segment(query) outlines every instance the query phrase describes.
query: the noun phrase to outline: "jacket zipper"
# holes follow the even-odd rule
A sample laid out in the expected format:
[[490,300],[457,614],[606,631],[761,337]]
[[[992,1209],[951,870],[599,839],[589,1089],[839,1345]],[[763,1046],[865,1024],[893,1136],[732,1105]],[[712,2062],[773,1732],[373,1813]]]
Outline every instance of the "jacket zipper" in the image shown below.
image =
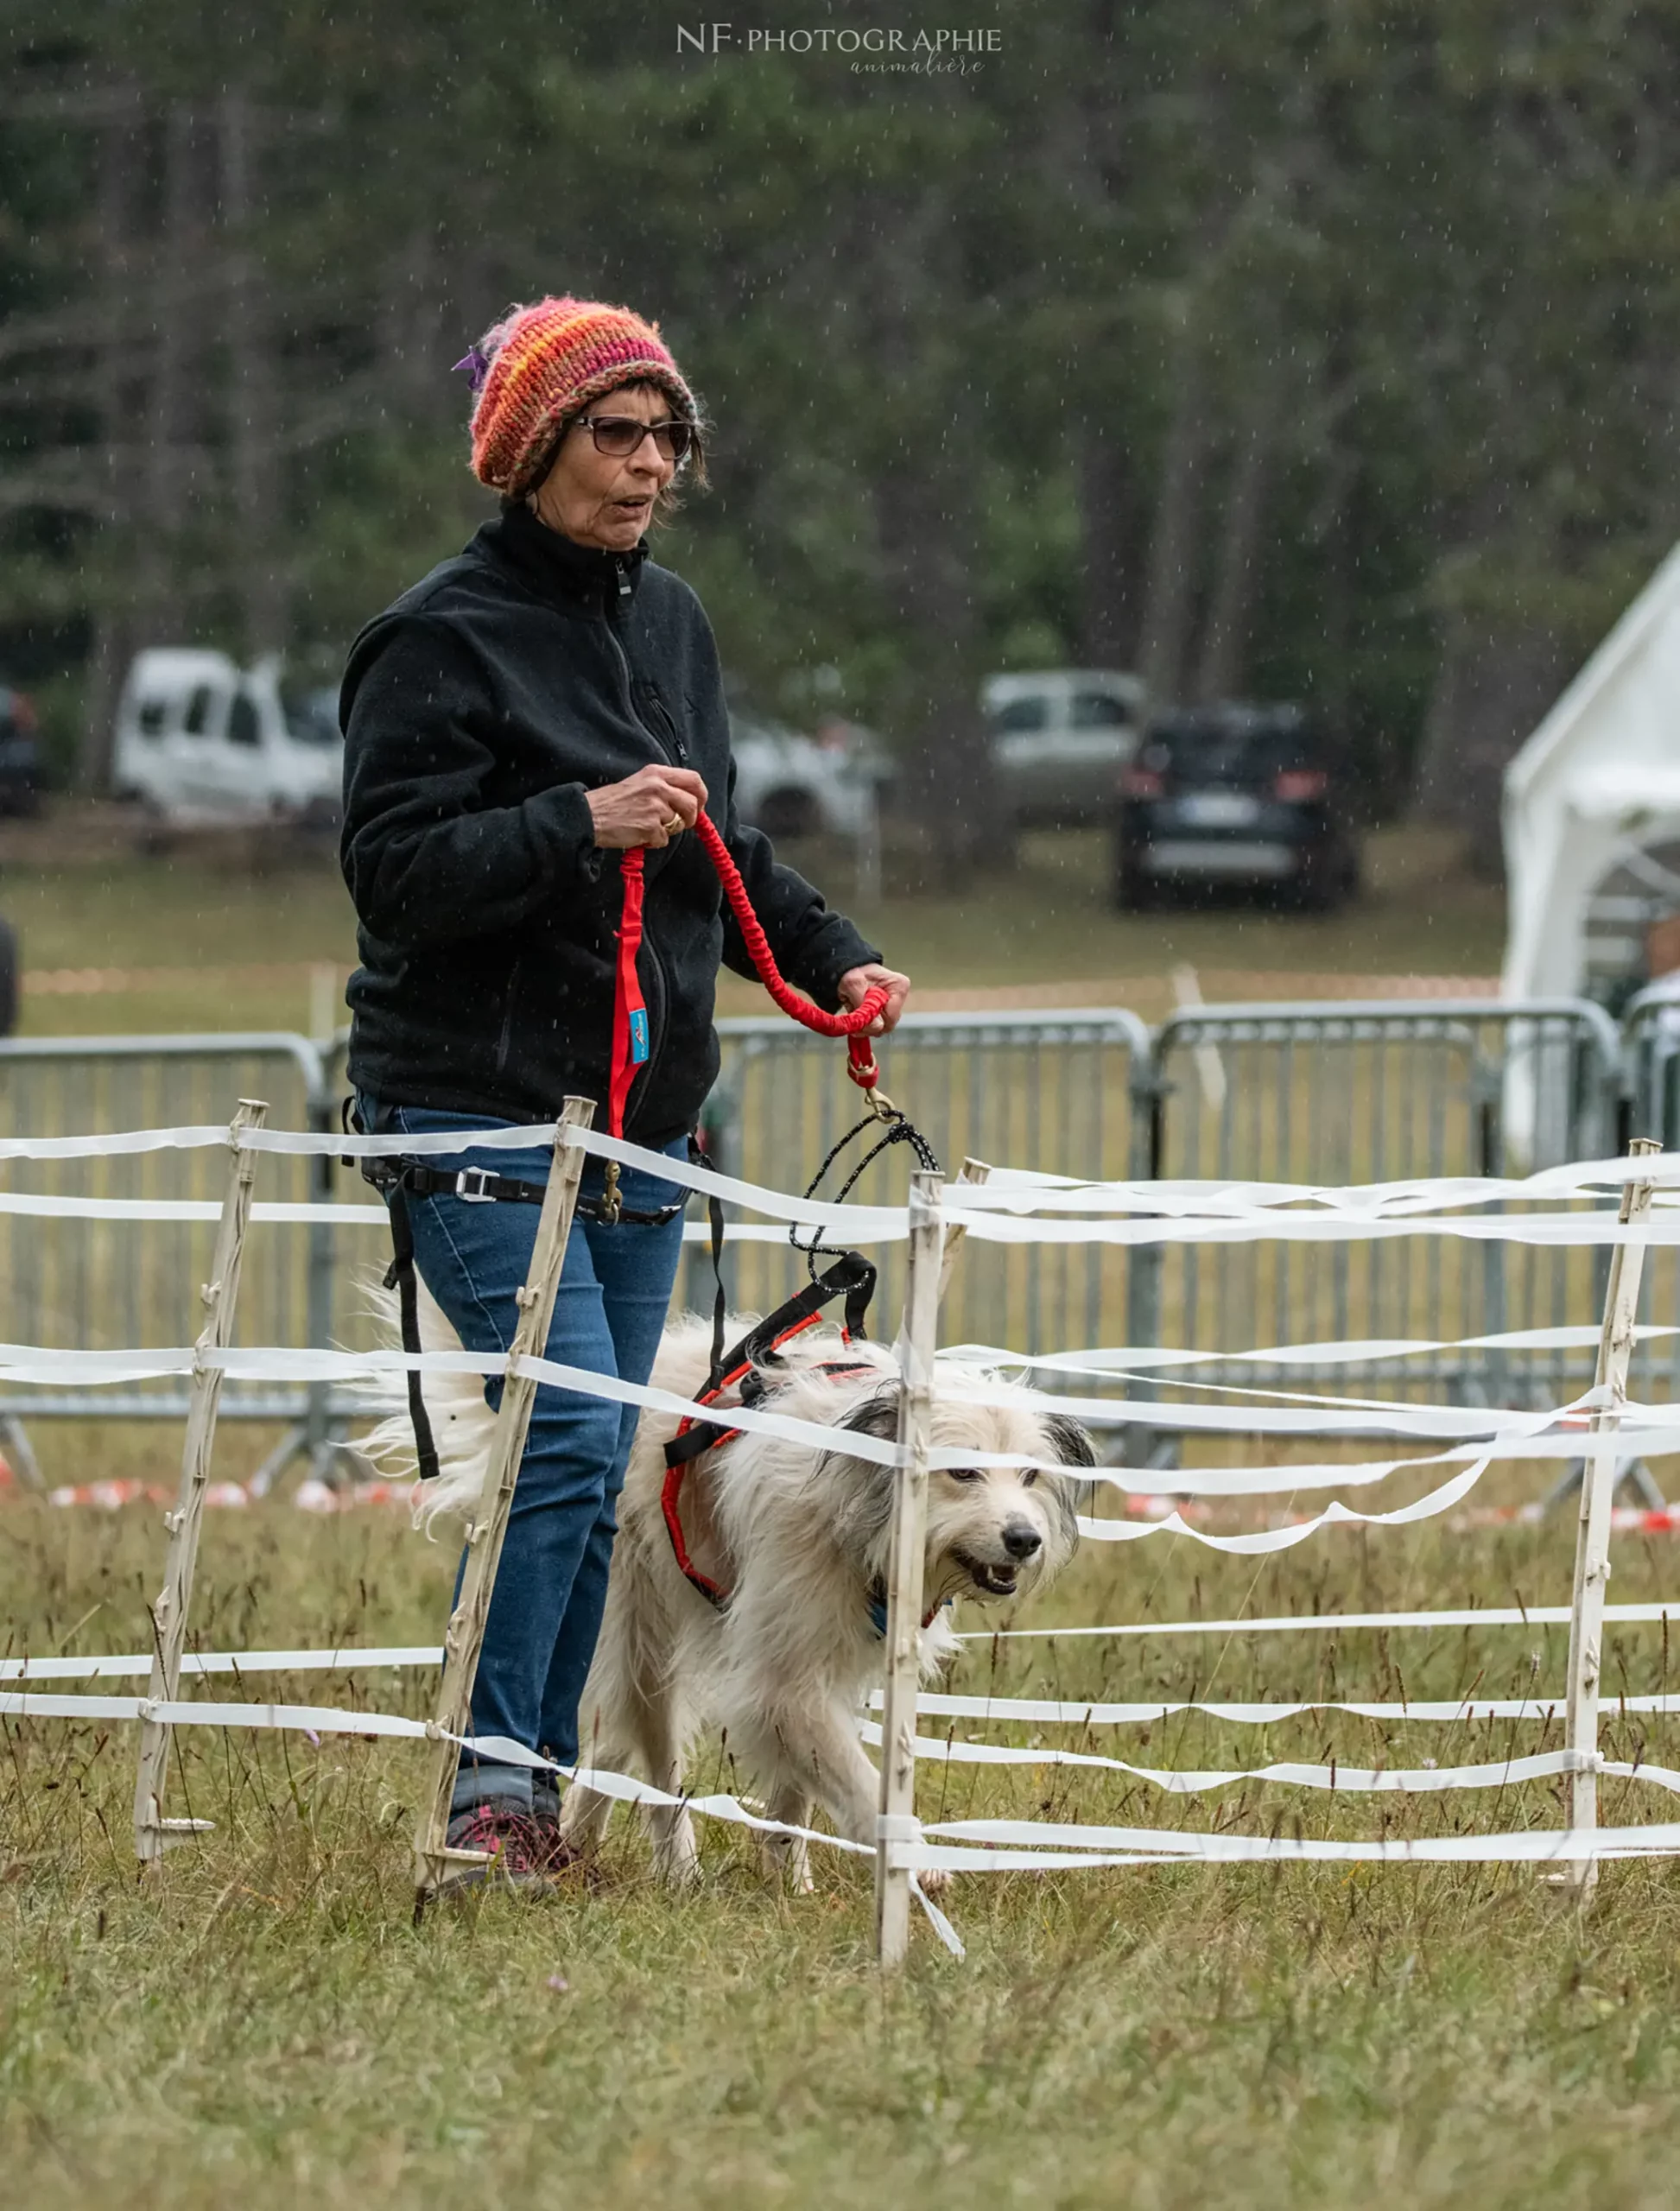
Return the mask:
[[524,960],[523,953],[516,958],[510,971],[503,1021],[495,1055],[493,1073],[498,1077],[504,1072],[510,1048],[517,989]]
[[[618,633],[617,618],[610,602],[604,609],[605,624],[623,675],[626,707],[632,723],[642,729],[662,754],[679,767],[687,763],[688,752],[673,724],[669,744],[637,709],[633,678],[627,654]],[[637,1080],[636,1093],[638,1099],[647,1097],[662,1053],[669,1024],[671,992],[668,970],[650,931],[645,931],[642,947],[650,953],[659,977],[662,1022],[657,1034],[650,1034],[650,1055]],[[617,597],[621,602],[632,594],[624,560],[615,557],[613,565],[617,577]]]

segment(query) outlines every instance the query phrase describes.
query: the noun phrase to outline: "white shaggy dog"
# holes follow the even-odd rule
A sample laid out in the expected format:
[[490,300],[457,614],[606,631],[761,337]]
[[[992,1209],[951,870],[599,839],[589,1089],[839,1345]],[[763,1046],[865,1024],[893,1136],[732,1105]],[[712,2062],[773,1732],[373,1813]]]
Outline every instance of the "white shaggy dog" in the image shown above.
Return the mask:
[[[722,1729],[728,1752],[759,1778],[770,1818],[805,1827],[817,1802],[844,1836],[873,1844],[879,1780],[859,1739],[858,1714],[884,1670],[880,1621],[895,1474],[846,1450],[846,1430],[891,1438],[897,1420],[897,1368],[890,1349],[870,1342],[845,1345],[833,1328],[813,1328],[793,1339],[762,1372],[768,1391],[762,1408],[837,1430],[827,1452],[746,1430],[690,1462],[681,1488],[681,1522],[692,1564],[730,1596],[720,1609],[680,1569],[662,1511],[666,1445],[679,1425],[675,1416],[643,1412],[626,1473],[603,1628],[581,1706],[580,1764],[637,1770],[661,1789],[681,1793],[688,1750],[702,1726]],[[1069,1472],[962,1467],[930,1475],[924,1581],[923,1671],[935,1672],[957,1649],[943,1606],[959,1594],[995,1603],[1044,1586],[1075,1549],[1081,1469],[1094,1463],[1090,1440],[1074,1422],[1043,1411],[1034,1393],[954,1362],[935,1363],[935,1446],[1062,1462]],[[480,1492],[492,1421],[476,1377],[429,1375],[424,1389],[443,1472],[416,1498],[416,1522],[471,1512]],[[667,1327],[653,1384],[691,1400],[705,1387],[711,1345],[707,1324],[688,1315]],[[699,1853],[688,1813],[658,1810],[650,1819],[659,1872],[675,1884],[694,1878]],[[605,1797],[577,1787],[567,1793],[562,1817],[568,1838],[582,1847],[597,1843],[611,1807]],[[395,1416],[360,1447],[375,1457],[413,1456],[405,1418]],[[778,1838],[767,1846],[766,1864],[808,1886],[802,1842]],[[422,1339],[428,1348],[458,1347],[446,1319],[422,1289]]]

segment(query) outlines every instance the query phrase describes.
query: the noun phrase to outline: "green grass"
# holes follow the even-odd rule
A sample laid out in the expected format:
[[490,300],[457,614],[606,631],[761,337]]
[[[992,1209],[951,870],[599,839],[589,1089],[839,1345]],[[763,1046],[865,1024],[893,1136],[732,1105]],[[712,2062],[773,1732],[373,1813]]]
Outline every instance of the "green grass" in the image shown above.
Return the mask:
[[[1259,913],[1233,903],[1216,909],[1125,916],[1107,903],[1105,839],[1097,833],[1028,837],[1018,869],[979,879],[960,893],[910,895],[899,875],[883,906],[859,909],[859,921],[927,992],[1092,981],[1152,1019],[1167,1010],[1169,971],[1186,960],[1202,971],[1208,996],[1255,974],[1364,976],[1403,973],[1490,975],[1499,968],[1503,932],[1502,894],[1463,875],[1441,832],[1380,831],[1371,839],[1366,894],[1344,915],[1322,918]],[[25,996],[23,1031],[39,1035],[212,1029],[307,1028],[311,1010],[307,964],[354,965],[354,916],[331,857],[254,873],[241,846],[222,853],[45,864],[22,857],[0,878],[0,908],[21,934],[25,970],[185,968],[206,972],[120,994]],[[793,852],[842,909],[851,907],[851,861],[838,847]],[[729,1013],[765,1010],[757,987],[726,976],[720,1004]],[[226,979],[227,969],[293,966],[292,975]]]
[[[606,1894],[524,1905],[495,1896],[411,1920],[408,1842],[424,1757],[419,1746],[179,1730],[169,1807],[218,1823],[143,1882],[129,1849],[135,1732],[124,1724],[4,1721],[0,1770],[0,2157],[10,2199],[35,2207],[366,2206],[668,2199],[688,2205],[1240,2206],[1607,2206],[1670,2201],[1680,2042],[1680,1886],[1663,1864],[1611,1866],[1585,1923],[1519,1871],[1484,1868],[1148,1869],[961,1879],[949,1900],[970,1956],[951,1962],[918,1927],[910,1969],[884,1988],[871,1965],[868,1875],[835,1853],[816,1853],[817,1893],[795,1899],[766,1885],[740,1836],[709,1830],[702,1892],[674,1901],[650,1884],[640,1837],[619,1821]],[[1499,902],[1423,839],[1374,839],[1372,894],[1350,916],[1325,922],[1220,913],[1122,918],[1103,904],[1098,840],[1034,841],[1020,871],[959,898],[895,896],[868,926],[932,987],[1114,980],[1153,1016],[1174,960],[1220,972],[1488,972],[1498,964]],[[308,962],[350,960],[348,909],[330,871],[250,876],[183,861],[7,871],[3,905],[24,934],[26,966],[197,966],[207,979],[117,998],[39,997],[26,1010],[33,1030],[302,1025]],[[1571,1528],[1335,1531],[1269,1561],[1225,1558],[1173,1538],[1087,1549],[1035,1624],[1559,1600],[1569,1589]],[[971,1644],[953,1687],[1080,1696],[1430,1698],[1562,1687],[1563,1630]],[[321,1522],[274,1504],[210,1517],[193,1610],[200,1648],[436,1639],[453,1561],[383,1512]],[[1136,1777],[1040,1766],[924,1768],[920,1809],[1335,1834],[1560,1824],[1556,1785],[1401,1802],[1243,1785],[1201,1798],[1164,1798]],[[155,1511],[104,1515],[0,1503],[0,1621],[13,1651],[143,1649],[164,1543]],[[1325,1714],[1260,1731],[1189,1715],[1152,1726],[1043,1737],[1148,1765],[1228,1768],[1284,1758],[1411,1765],[1556,1746],[1556,1727],[1397,1726]],[[172,1483],[176,1432],[42,1422],[34,1433],[50,1482],[126,1473]],[[427,1681],[393,1676],[264,1677],[264,1695],[422,1712]],[[1642,1628],[1611,1637],[1605,1675],[1611,1693],[1668,1687],[1666,1638]],[[1668,1545],[1659,1537],[1618,1543],[1616,1597],[1675,1594]],[[1664,1817],[1667,1798],[1628,1783],[1605,1784],[1606,1821]],[[1608,1714],[1610,1753],[1671,1758],[1660,1730]],[[224,1425],[217,1473],[248,1473],[271,1437]],[[227,985],[223,970],[290,962],[296,978]],[[715,1744],[694,1778],[736,1779]]]
[[[694,2205],[1106,2206],[1633,2205],[1672,2200],[1672,2121],[1680,2080],[1680,1885],[1664,1866],[1612,1866],[1584,1925],[1522,1872],[1489,1868],[1144,1870],[960,1879],[949,1901],[970,1953],[957,1965],[918,1928],[909,1971],[884,1990],[870,1966],[867,1878],[836,1855],[816,1853],[817,1893],[796,1899],[769,1888],[736,1835],[709,1830],[704,1891],[672,1901],[649,1884],[640,1838],[616,1828],[609,1893],[525,1904],[496,1896],[412,1921],[406,1844],[423,1756],[417,1746],[180,1731],[170,1804],[219,1823],[143,1883],[129,1858],[131,1728],[8,1722],[0,1783],[0,2145],[11,2200],[31,2206],[419,2205],[536,2199],[601,2206],[658,2195]],[[1569,1585],[1569,1529],[1340,1532],[1268,1562],[1223,1558],[1163,1536],[1120,1555],[1088,1549],[1038,1622],[1557,1600]],[[1563,1630],[971,1645],[954,1686],[1043,1693],[1252,1696],[1509,1694],[1562,1682]],[[320,1523],[275,1505],[210,1520],[194,1619],[204,1644],[435,1637],[452,1562],[386,1514]],[[138,1648],[162,1547],[154,1513],[98,1516],[12,1505],[0,1554],[0,1610],[25,1650]],[[1319,1833],[1375,1832],[1379,1802],[1249,1785],[1201,1798],[1163,1799],[1137,1780],[1039,1768],[923,1768],[920,1808]],[[1107,1732],[1079,1745],[1161,1766],[1255,1764],[1277,1757],[1411,1764],[1539,1747],[1540,1728],[1396,1726],[1322,1715],[1260,1732],[1195,1719]],[[1384,1803],[1390,1834],[1558,1823],[1556,1786]],[[278,1680],[272,1694],[421,1710],[428,1685],[415,1676]],[[1668,1672],[1660,1631],[1613,1635],[1606,1670],[1611,1691],[1660,1688]],[[1617,1545],[1617,1598],[1673,1593],[1667,1544],[1627,1538]],[[1669,1801],[1651,1788],[1607,1784],[1605,1818],[1662,1818]],[[122,1438],[111,1462],[167,1474],[172,1437]],[[1645,1728],[1610,1713],[1606,1748],[1633,1755]],[[698,1778],[732,1778],[714,1745]]]

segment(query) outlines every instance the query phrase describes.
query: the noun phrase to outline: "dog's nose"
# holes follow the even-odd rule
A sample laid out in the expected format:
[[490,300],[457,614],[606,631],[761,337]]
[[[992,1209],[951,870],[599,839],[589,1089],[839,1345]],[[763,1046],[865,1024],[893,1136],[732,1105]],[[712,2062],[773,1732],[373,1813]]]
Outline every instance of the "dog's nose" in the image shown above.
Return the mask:
[[1006,1523],[1003,1531],[1004,1546],[1012,1559],[1025,1562],[1042,1548],[1042,1536],[1025,1518],[1014,1518]]

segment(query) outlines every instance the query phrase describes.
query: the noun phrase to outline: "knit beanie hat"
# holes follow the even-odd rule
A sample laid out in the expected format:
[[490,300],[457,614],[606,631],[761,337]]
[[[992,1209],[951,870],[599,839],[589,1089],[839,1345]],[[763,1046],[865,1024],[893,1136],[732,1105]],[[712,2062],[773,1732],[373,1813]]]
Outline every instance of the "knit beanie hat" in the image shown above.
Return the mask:
[[470,371],[476,396],[471,423],[472,469],[481,482],[510,497],[522,497],[543,474],[561,422],[593,400],[630,382],[646,381],[663,387],[688,419],[698,421],[699,405],[654,325],[624,307],[567,297],[550,297],[512,309],[456,367]]

